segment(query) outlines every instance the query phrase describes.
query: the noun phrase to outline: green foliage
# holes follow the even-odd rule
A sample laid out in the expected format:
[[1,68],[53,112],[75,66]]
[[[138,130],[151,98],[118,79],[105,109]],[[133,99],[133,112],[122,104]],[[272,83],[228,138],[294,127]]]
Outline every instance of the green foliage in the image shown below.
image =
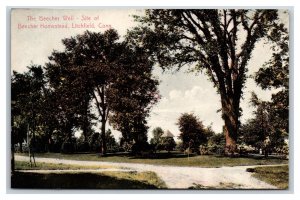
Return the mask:
[[[93,153],[89,154],[70,154],[50,153],[36,154],[36,157],[56,158],[61,159],[71,160],[90,161],[99,161],[133,163],[150,164],[154,165],[185,166],[210,167],[235,166],[260,165],[288,164],[289,161],[286,159],[257,157],[259,158],[235,157],[231,157],[208,155],[200,155],[190,154],[189,159],[187,155],[180,152],[173,152],[170,154],[166,152],[158,152],[155,157],[145,157],[139,158],[129,153],[127,154],[112,154],[112,156],[100,157]],[[26,156],[28,154],[22,154]]]
[[246,123],[241,126],[240,132],[241,138],[241,142],[256,148],[257,149],[262,149],[265,153],[266,157],[269,152],[276,151],[279,153],[281,150],[279,149],[285,148],[285,142],[284,140],[286,136],[286,132],[282,129],[278,128],[278,119],[276,115],[273,115],[274,110],[272,108],[271,104],[268,102],[258,100],[255,94],[252,101],[256,105],[257,110],[254,113],[255,115],[253,119],[249,119]]
[[110,129],[109,128],[106,132],[106,138],[107,148],[108,152],[115,152],[119,151],[119,146],[115,139],[115,138],[112,134],[112,133]]
[[[86,143],[91,132],[92,120],[97,119],[101,124],[101,130],[100,151],[105,155],[107,148],[107,138],[105,133],[107,119],[112,124],[115,129],[120,131],[127,142],[133,140],[137,143],[147,141],[147,124],[146,119],[149,114],[151,106],[158,100],[158,93],[157,89],[158,81],[152,77],[152,71],[153,63],[149,61],[147,54],[139,48],[130,47],[124,42],[119,42],[119,37],[116,30],[111,29],[101,33],[96,33],[87,31],[74,37],[67,38],[62,40],[63,44],[65,48],[63,52],[54,51],[49,58],[50,62],[46,64],[47,74],[50,86],[57,94],[63,94],[58,97],[58,106],[61,114],[59,120],[65,128],[63,132],[67,133],[68,137],[72,138],[72,129],[80,127],[83,131],[85,143]],[[96,119],[91,113],[91,102],[98,111]]]
[[76,144],[75,142],[75,138],[70,138],[72,139],[65,140],[62,144],[61,149],[61,153],[65,153],[68,154],[70,153],[74,153],[76,149],[75,144]]
[[221,155],[225,154],[224,153],[225,139],[223,134],[214,134],[209,138],[207,146],[208,148],[208,152],[211,153]]
[[[101,149],[102,141],[101,143],[102,138],[100,133],[98,132],[94,132],[93,134],[89,136],[88,141],[88,145],[89,149],[86,152],[90,151],[95,152],[99,152],[99,149]],[[106,132],[105,138],[106,138],[107,151],[110,152],[115,152],[119,151],[119,146],[114,137],[110,129],[109,128]]]
[[264,126],[259,126],[265,129],[266,133],[261,130],[260,137],[261,137],[259,141],[269,136],[271,142],[270,146],[274,151],[288,153],[288,147],[283,140],[288,138],[289,128],[289,41],[288,30],[282,25],[277,27],[276,32],[273,32],[269,38],[273,45],[274,52],[270,60],[267,62],[255,73],[254,78],[255,82],[263,89],[278,89],[272,95],[271,101],[268,102],[259,100],[256,95],[253,94],[252,103],[257,107],[256,118],[245,128],[249,128],[255,126],[255,119],[259,125],[263,119],[266,122],[268,127]]
[[192,113],[191,114],[187,113],[183,113],[179,118],[177,124],[179,126],[180,136],[179,134],[179,139],[181,139],[183,143],[182,144],[183,149],[185,149],[189,148],[194,152],[199,152],[199,146],[202,144],[206,144],[208,140],[208,132],[205,128],[201,121]]
[[151,138],[150,143],[153,147],[155,151],[159,150],[165,150],[169,152],[173,150],[176,146],[176,143],[173,137],[162,137],[162,136],[164,132],[161,127],[157,127],[152,131],[153,135],[153,138]]
[[[40,66],[34,65],[29,66],[27,71],[22,74],[14,71],[12,76],[11,85],[11,104],[12,136],[12,145],[19,143],[21,148],[24,140],[27,139],[27,134],[31,145],[36,149],[37,142],[35,140],[42,137],[41,135],[45,132],[47,137],[49,125],[47,125],[47,121],[52,122],[55,120],[50,118],[50,114],[47,110],[47,95],[48,91],[45,87],[45,78],[43,68]],[[41,139],[40,142],[44,142]]]
[[176,148],[176,143],[173,137],[165,137],[161,138],[161,140],[159,144],[160,148],[169,152],[173,150],[174,150],[175,146]]
[[135,47],[130,48],[128,44],[124,42],[124,48],[122,54],[119,59],[118,80],[112,85],[111,94],[108,98],[111,102],[110,106],[111,112],[109,119],[110,124],[117,130],[121,132],[124,139],[127,143],[132,141],[136,143],[142,142],[142,143],[147,141],[147,132],[148,128],[146,119],[149,115],[151,107],[157,102],[160,96],[157,88],[158,82],[152,75],[153,63],[148,60],[149,55],[142,49]]
[[109,103],[107,97],[109,93],[112,83],[116,80],[117,64],[116,64],[120,54],[120,45],[117,41],[119,37],[116,31],[111,29],[101,33],[94,33],[87,31],[83,34],[80,34],[75,37],[67,38],[62,40],[65,50],[61,52],[54,51],[49,58],[51,62],[46,64],[47,73],[50,85],[58,94],[62,94],[59,100],[59,106],[62,112],[62,118],[60,121],[64,122],[65,131],[70,139],[73,127],[82,127],[85,137],[86,142],[91,125],[91,120],[93,117],[90,112],[90,102],[95,102],[95,106],[98,111],[97,119],[101,120],[102,125],[101,132],[103,152],[105,155],[106,151],[105,125],[108,118],[109,108]]
[[[188,66],[190,72],[200,72],[204,71],[220,95],[222,107],[222,116],[225,122],[226,138],[226,147],[232,151],[236,151],[236,142],[238,131],[240,112],[240,100],[243,94],[243,89],[246,79],[247,65],[258,41],[271,38],[281,40],[281,31],[285,25],[279,23],[277,10],[259,9],[256,10],[220,9],[147,9],[145,15],[141,16],[135,16],[136,21],[142,24],[127,33],[127,39],[130,43],[139,45],[151,53],[152,60],[156,62],[164,69],[169,69],[174,68],[179,69],[184,66]],[[283,46],[281,42],[276,46]],[[246,37],[239,37],[244,34]]]
[[150,143],[154,145],[158,145],[159,143],[159,139],[160,141],[162,134],[163,136],[163,131],[161,127],[155,127],[157,128],[153,129],[152,134],[153,134],[153,138],[152,138]]

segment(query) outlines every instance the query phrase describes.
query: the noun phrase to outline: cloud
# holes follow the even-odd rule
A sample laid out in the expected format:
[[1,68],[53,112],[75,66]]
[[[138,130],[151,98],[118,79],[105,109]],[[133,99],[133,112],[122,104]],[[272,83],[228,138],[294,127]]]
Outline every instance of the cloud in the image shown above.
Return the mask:
[[185,90],[173,89],[169,92],[167,96],[164,96],[161,100],[153,109],[152,114],[149,120],[150,130],[158,126],[165,130],[168,129],[176,136],[180,135],[179,134],[178,126],[175,124],[182,113],[193,113],[200,118],[201,121],[207,126],[212,124],[213,128],[216,132],[221,132],[223,124],[220,113],[215,112],[220,108],[219,97],[214,90],[196,85],[194,85],[189,89]]

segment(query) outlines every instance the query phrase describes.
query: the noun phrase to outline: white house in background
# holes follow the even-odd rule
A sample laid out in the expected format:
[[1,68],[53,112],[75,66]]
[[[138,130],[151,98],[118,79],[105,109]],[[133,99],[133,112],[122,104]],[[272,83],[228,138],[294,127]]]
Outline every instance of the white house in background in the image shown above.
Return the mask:
[[171,137],[173,138],[175,136],[168,130],[167,130],[165,131],[164,131],[163,135],[160,137],[166,137],[164,138]]

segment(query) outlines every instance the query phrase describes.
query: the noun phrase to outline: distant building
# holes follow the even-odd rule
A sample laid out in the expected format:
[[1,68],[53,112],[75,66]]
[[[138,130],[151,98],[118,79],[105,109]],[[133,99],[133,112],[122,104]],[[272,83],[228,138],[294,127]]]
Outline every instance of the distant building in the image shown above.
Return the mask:
[[164,138],[171,137],[173,138],[175,136],[168,130],[167,130],[165,131],[164,131],[163,135],[160,137],[166,137]]

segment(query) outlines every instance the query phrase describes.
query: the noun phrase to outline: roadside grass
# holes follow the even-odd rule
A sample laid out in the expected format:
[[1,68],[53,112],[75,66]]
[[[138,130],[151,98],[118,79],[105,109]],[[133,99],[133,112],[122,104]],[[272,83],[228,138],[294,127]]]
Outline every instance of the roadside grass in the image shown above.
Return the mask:
[[31,167],[29,162],[23,161],[15,161],[15,169],[18,170],[72,170],[91,169],[102,169],[115,168],[119,168],[117,167],[109,166],[109,165],[89,166],[80,165],[72,164],[65,164],[59,163],[59,164],[40,162],[36,162],[36,167],[33,163],[32,167]]
[[[141,158],[132,156],[128,154],[109,154],[105,157],[101,157],[95,154],[71,154],[49,153],[37,153],[36,157],[54,158],[63,159],[73,160],[90,161],[105,161],[109,162],[132,163],[138,163],[158,165],[183,166],[208,167],[236,166],[259,165],[285,164],[288,164],[288,160],[281,159],[277,158],[269,158],[265,159],[264,157],[255,158],[239,157],[229,157],[209,155],[202,155],[200,156],[196,155],[192,155],[188,156],[181,153],[174,152],[170,154],[166,153],[158,153],[152,158]],[[19,154],[19,153],[15,155],[26,155],[24,154]]]
[[103,174],[108,176],[115,177],[119,179],[134,180],[141,182],[141,183],[153,185],[157,187],[158,188],[167,188],[165,182],[158,177],[155,172],[148,171],[144,172],[125,172],[127,173],[121,172],[112,172],[106,171],[108,172],[103,172]]
[[156,173],[150,172],[131,173],[129,172],[113,172],[97,173],[75,172],[62,172],[43,174],[45,173],[19,172],[17,171],[12,174],[11,181],[11,188],[38,189],[159,189],[166,188],[165,183],[157,177]]
[[288,189],[289,179],[289,169],[288,165],[283,165],[285,166],[274,166],[258,167],[251,169],[251,168],[246,170],[254,173],[253,176],[258,179],[262,181],[266,182],[277,187],[279,189]]

